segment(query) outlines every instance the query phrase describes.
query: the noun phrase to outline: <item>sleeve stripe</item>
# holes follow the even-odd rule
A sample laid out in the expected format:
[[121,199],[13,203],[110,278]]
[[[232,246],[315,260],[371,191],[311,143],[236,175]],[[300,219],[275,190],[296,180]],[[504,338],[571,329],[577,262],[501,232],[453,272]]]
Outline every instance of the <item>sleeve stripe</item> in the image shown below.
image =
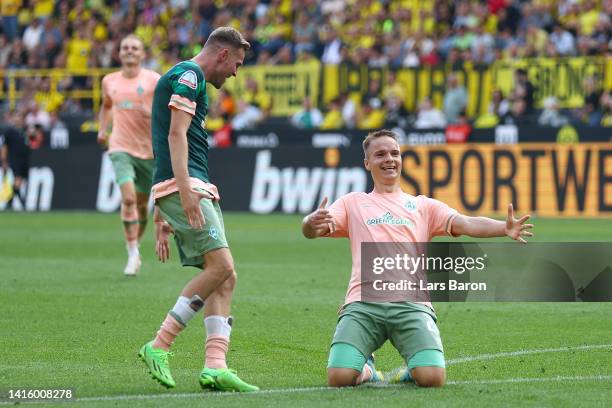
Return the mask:
[[195,111],[189,109],[171,102],[167,105],[172,109],[175,109],[180,110],[187,113],[192,116],[196,115],[195,114]]
[[191,115],[195,115],[196,109],[196,103],[186,98],[176,94],[173,94],[168,105],[168,106],[185,112]]
[[179,101],[173,100],[172,101],[171,99],[170,104],[175,105],[177,105],[185,108],[195,112],[195,110],[194,108]]
[[185,106],[187,106],[194,110],[195,110],[196,106],[196,102],[177,94],[173,94],[170,99],[170,101],[180,102],[181,103]]

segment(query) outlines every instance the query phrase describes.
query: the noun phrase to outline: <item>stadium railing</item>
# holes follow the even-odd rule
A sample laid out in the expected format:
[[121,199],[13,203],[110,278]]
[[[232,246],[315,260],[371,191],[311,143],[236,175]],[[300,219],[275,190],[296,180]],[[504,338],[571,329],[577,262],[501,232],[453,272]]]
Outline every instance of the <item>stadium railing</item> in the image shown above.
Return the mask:
[[50,80],[50,92],[60,92],[59,85],[62,80],[72,77],[83,77],[91,80],[91,86],[83,89],[77,89],[61,90],[61,94],[66,98],[91,101],[94,113],[98,111],[101,101],[101,80],[104,75],[114,71],[113,69],[88,69],[84,71],[80,71],[64,69],[40,69],[36,70],[26,69],[20,69],[18,70],[0,70],[0,100],[7,100],[9,109],[14,109],[18,101],[22,99],[25,94],[24,87],[18,86],[20,80],[44,79],[47,78]]

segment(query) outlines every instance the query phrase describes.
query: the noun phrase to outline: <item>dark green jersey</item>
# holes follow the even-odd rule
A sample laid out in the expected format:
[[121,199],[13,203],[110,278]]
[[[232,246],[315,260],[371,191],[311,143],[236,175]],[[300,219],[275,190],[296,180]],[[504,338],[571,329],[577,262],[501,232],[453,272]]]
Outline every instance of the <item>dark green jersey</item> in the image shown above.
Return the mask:
[[187,132],[188,150],[188,175],[206,182],[210,182],[208,171],[208,136],[204,128],[206,115],[208,111],[208,99],[204,74],[199,65],[191,61],[183,61],[173,67],[159,79],[155,90],[152,108],[152,139],[155,162],[155,168],[153,178],[153,184],[173,178],[173,174],[168,140],[171,116],[171,109],[180,109],[192,115],[192,120]]

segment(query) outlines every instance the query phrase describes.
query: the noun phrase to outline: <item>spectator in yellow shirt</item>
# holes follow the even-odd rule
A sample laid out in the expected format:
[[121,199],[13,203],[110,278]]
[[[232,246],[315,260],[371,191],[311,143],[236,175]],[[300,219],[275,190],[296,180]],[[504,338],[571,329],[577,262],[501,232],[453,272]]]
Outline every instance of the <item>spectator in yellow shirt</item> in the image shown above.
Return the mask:
[[[54,0],[37,0],[35,3],[33,12],[34,14],[34,18],[38,18],[43,20],[49,18],[53,12],[54,6]],[[3,3],[6,0],[2,0]]]
[[2,24],[4,33],[8,38],[11,42],[18,34],[18,13],[20,8],[22,4],[21,0],[0,0],[0,14],[2,17]]
[[42,80],[38,90],[37,91],[34,96],[34,98],[39,107],[43,110],[50,113],[57,111],[60,109],[64,101],[64,96],[55,89],[51,89],[50,80],[48,77]]
[[358,118],[357,127],[360,129],[375,129],[382,128],[384,125],[386,117],[385,111],[382,108],[382,104],[379,98],[372,98],[368,101],[364,101],[362,104],[361,112]]
[[82,73],[87,70],[89,57],[92,49],[92,41],[86,27],[80,26],[77,30],[75,36],[68,41],[66,50],[67,58],[67,62],[66,67],[70,70],[74,72]]
[[344,124],[343,122],[342,115],[340,108],[340,102],[339,98],[334,98],[329,105],[329,111],[325,115],[321,124],[320,128],[325,130],[342,128]]
[[270,95],[264,90],[260,90],[257,82],[254,78],[250,76],[246,78],[246,91],[243,96],[242,99],[249,104],[254,106],[261,110],[264,119],[270,116],[272,107],[272,99]]
[[588,36],[592,34],[599,18],[599,12],[596,8],[592,0],[585,0],[581,6],[581,12],[579,20],[581,35]]

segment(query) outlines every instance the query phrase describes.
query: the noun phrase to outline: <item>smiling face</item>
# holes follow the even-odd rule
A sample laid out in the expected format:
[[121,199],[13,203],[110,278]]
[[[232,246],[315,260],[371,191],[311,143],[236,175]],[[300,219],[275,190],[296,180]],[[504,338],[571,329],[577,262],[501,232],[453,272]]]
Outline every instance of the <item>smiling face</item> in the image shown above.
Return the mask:
[[392,136],[383,136],[372,139],[366,151],[366,156],[364,163],[367,170],[371,172],[375,185],[380,184],[389,185],[398,184],[401,173],[401,154],[398,142]]
[[145,54],[143,45],[141,41],[135,37],[130,36],[125,38],[121,41],[119,53],[119,57],[122,65],[127,66],[135,66],[140,64],[144,58]]
[[223,85],[227,78],[231,77],[235,77],[240,66],[243,64],[245,56],[245,50],[242,48],[220,47],[216,55],[216,59],[215,70],[206,80],[218,89]]

